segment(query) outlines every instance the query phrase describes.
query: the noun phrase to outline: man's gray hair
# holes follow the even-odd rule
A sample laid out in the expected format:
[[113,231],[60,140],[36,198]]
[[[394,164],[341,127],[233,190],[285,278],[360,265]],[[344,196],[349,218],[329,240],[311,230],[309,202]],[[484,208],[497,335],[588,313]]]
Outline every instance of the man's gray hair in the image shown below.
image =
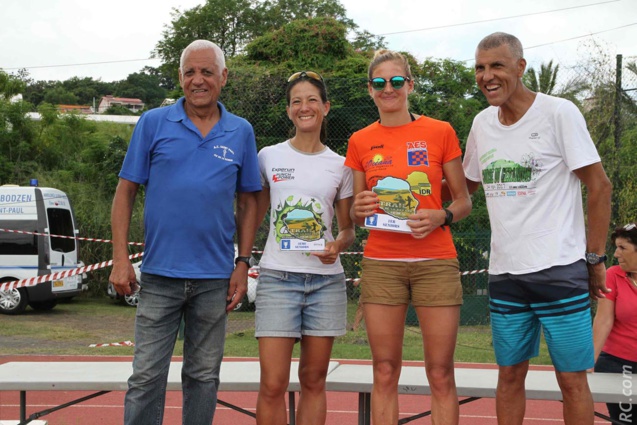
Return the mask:
[[477,47],[477,50],[487,50],[499,47],[502,45],[508,45],[511,52],[516,59],[521,59],[524,57],[522,44],[518,38],[510,34],[502,32],[496,32],[487,36],[481,40]]
[[212,42],[207,40],[200,39],[192,42],[184,49],[181,55],[180,60],[180,64],[179,68],[181,73],[185,72],[183,71],[184,63],[187,56],[193,51],[210,49],[215,52],[216,63],[220,72],[225,68],[225,57],[223,52],[221,48],[216,44]]

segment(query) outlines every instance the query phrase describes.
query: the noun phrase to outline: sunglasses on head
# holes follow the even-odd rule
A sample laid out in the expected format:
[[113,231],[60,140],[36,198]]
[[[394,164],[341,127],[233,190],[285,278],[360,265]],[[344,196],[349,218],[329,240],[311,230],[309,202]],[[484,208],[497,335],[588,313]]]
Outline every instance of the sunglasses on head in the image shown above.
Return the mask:
[[290,83],[298,79],[303,78],[308,78],[313,79],[320,82],[323,82],[323,79],[320,74],[317,73],[312,71],[301,71],[293,74],[288,78],[287,82]]
[[623,230],[628,231],[630,231],[636,228],[637,226],[635,223],[631,223],[626,225],[623,227]]
[[373,89],[379,91],[384,89],[387,83],[391,84],[392,88],[399,89],[403,87],[407,81],[411,81],[412,80],[408,77],[399,76],[395,76],[387,80],[379,77],[368,80]]

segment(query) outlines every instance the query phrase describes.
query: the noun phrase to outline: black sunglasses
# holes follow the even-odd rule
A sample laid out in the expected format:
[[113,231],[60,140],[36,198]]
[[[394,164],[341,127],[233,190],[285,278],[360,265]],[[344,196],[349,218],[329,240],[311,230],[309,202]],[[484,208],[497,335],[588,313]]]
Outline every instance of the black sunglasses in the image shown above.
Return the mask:
[[312,71],[301,71],[293,74],[288,78],[287,82],[290,83],[300,78],[310,78],[323,83],[323,79],[320,74],[317,73]]
[[392,88],[396,89],[400,89],[404,86],[406,81],[410,81],[412,80],[408,77],[399,76],[395,76],[387,80],[379,77],[368,80],[373,89],[379,91],[384,89],[387,83],[391,84]]

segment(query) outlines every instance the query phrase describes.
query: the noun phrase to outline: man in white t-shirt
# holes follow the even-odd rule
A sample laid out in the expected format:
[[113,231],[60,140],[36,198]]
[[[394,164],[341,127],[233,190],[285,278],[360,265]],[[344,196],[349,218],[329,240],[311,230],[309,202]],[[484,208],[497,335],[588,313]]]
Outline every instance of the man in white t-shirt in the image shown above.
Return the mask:
[[[516,37],[503,33],[494,33],[484,38],[476,49],[475,80],[491,106],[476,116],[468,140],[463,165],[471,193],[482,183],[485,193],[492,231],[489,276],[490,308],[494,348],[499,369],[496,408],[499,424],[522,425],[525,409],[525,380],[530,358],[538,355],[541,329],[543,330],[564,400],[564,420],[567,425],[592,425],[594,420],[593,403],[585,372],[594,365],[589,296],[602,298],[607,291],[605,284],[605,246],[610,219],[610,201],[611,187],[581,113],[570,101],[530,91],[522,82],[526,64],[521,43]],[[581,182],[587,189],[586,224],[581,191]]]

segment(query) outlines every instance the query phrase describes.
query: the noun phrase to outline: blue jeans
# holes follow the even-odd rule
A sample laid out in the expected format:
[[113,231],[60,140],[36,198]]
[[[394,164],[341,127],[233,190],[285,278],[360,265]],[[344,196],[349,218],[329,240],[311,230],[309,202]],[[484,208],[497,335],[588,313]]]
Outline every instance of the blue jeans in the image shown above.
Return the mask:
[[167,380],[170,363],[182,318],[185,322],[182,378],[183,400],[183,425],[211,425],[216,407],[220,367],[223,354],[227,321],[226,300],[229,279],[196,279],[192,280],[171,278],[143,273],[141,277],[141,288],[135,326],[135,351],[133,363],[133,373],[129,379],[125,402],[124,424],[129,425],[161,425],[163,420]]

